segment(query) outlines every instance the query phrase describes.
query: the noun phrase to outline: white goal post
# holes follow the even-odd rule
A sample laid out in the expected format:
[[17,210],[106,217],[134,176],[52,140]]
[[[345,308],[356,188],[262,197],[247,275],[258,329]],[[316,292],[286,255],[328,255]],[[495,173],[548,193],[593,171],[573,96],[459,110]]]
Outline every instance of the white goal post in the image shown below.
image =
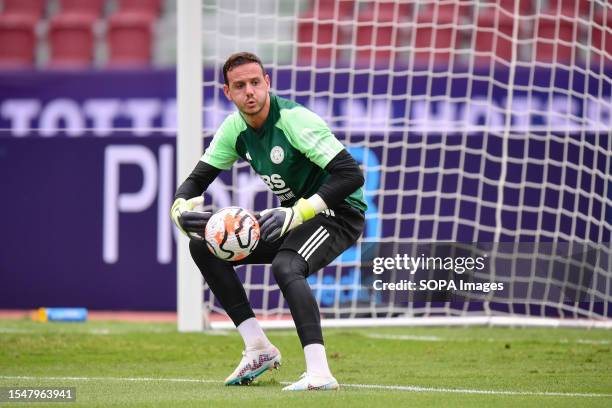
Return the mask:
[[[202,140],[202,97],[201,86],[196,85],[202,83],[202,71],[201,67],[202,55],[202,10],[200,0],[184,0],[177,3],[177,98],[178,128],[176,148],[177,178],[177,186],[188,176],[201,156]],[[200,331],[204,328],[202,286],[202,278],[190,256],[187,237],[178,233],[176,258],[177,268],[177,322],[179,331]]]
[[[308,278],[320,306],[324,326],[449,325],[462,324],[612,327],[612,14],[612,5],[604,0],[423,0],[419,1],[341,0],[182,0],[178,2],[178,181],[182,181],[198,160],[202,150],[202,134],[206,147],[222,119],[235,108],[222,96],[222,64],[232,52],[251,51],[260,56],[271,77],[273,92],[298,101],[322,116],[362,166],[366,180],[365,193],[369,207],[363,241],[384,249],[394,248],[420,256],[421,244],[455,243],[477,254],[487,253],[491,267],[486,274],[474,275],[475,281],[494,281],[505,284],[505,291],[447,297],[428,294],[414,299],[407,291],[375,291],[372,274],[363,270],[363,245],[351,249],[329,266]],[[180,240],[177,254],[179,331],[232,327],[190,260],[185,240]],[[234,204],[259,210],[275,205],[274,198],[243,161],[212,184],[206,202],[216,208]],[[292,327],[289,311],[268,267],[249,266],[236,269],[263,327]],[[401,273],[385,275],[388,281],[400,281]]]

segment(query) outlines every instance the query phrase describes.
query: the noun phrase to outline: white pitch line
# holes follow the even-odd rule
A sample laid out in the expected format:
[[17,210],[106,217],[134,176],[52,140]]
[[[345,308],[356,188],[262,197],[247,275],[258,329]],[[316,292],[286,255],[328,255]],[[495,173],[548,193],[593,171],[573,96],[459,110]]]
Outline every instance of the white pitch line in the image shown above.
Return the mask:
[[570,397],[612,397],[612,394],[592,393],[575,393],[553,392],[532,392],[528,391],[502,390],[486,390],[464,389],[434,388],[430,387],[408,386],[389,386],[381,385],[359,384],[340,384],[344,387],[374,389],[395,390],[429,393],[445,393],[468,394],[491,395],[525,396],[547,396]]
[[437,336],[430,336],[408,335],[390,335],[382,334],[369,333],[363,335],[368,338],[388,340],[399,340],[422,341],[437,342],[442,341],[448,341],[447,339]]
[[154,382],[158,381],[162,382],[197,383],[222,383],[218,380],[214,380],[181,378],[165,378],[143,377],[47,377],[25,376],[0,376],[0,379],[15,380],[41,380],[64,381],[121,381],[144,382]]
[[[0,333],[13,334],[44,334],[51,333],[55,334],[59,333],[66,334],[80,334],[103,335],[110,335],[127,334],[142,333],[146,334],[151,333],[171,333],[171,330],[155,329],[121,330],[108,329],[104,328],[99,328],[80,331],[57,329],[48,331],[44,331],[33,329],[5,328],[0,328]],[[227,335],[225,334],[204,332],[204,334],[217,335]]]
[[[509,342],[520,341],[523,339],[512,339],[480,338],[476,339],[468,338],[446,338],[438,336],[401,335],[369,333],[366,333],[361,335],[368,338],[387,340],[425,341],[426,342],[470,342],[475,341],[498,342]],[[597,345],[607,345],[612,344],[612,340],[601,340],[579,339],[570,340],[566,339],[560,339],[555,342],[563,344],[573,343]]]
[[[612,394],[598,393],[576,393],[554,392],[521,391],[511,390],[488,390],[466,389],[440,388],[413,386],[387,385],[366,384],[340,384],[341,387],[367,389],[393,390],[426,393],[443,393],[466,394],[489,395],[522,396],[545,396],[568,397],[600,397],[611,398]],[[121,381],[144,382],[162,382],[195,383],[223,384],[218,380],[179,378],[130,377],[47,377],[25,376],[0,376],[0,380],[34,380],[67,381]],[[292,384],[289,382],[279,382],[284,385]]]
[[577,339],[576,342],[582,344],[602,345],[607,345],[612,344],[612,341],[608,340],[593,340],[581,339]]
[[24,329],[14,328],[0,328],[0,333],[5,333],[9,334],[18,333],[22,334],[25,333],[33,333],[33,330]]

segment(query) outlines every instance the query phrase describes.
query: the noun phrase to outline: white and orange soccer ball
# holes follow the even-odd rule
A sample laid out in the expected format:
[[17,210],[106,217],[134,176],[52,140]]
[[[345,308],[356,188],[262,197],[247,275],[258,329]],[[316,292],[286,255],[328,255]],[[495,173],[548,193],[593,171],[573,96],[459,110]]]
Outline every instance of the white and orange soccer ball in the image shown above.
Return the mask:
[[228,261],[237,261],[245,258],[254,251],[259,241],[260,235],[260,231],[259,224],[254,215],[250,212],[240,207],[227,207],[215,212],[206,224],[205,233],[205,238],[206,244],[210,251],[218,258]]

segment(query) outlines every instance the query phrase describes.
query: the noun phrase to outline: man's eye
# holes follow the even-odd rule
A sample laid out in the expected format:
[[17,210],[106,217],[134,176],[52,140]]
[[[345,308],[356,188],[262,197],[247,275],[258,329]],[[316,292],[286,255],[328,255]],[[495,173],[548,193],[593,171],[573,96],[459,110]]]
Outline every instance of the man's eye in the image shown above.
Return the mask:
[[254,85],[255,86],[259,84],[259,81],[257,80],[253,81],[252,80],[252,85]]

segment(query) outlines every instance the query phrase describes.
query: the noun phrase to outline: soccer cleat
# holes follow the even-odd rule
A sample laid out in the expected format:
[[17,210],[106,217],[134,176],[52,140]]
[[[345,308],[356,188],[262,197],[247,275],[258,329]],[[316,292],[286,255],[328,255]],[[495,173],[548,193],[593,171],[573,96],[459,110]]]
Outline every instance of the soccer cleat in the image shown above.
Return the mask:
[[271,345],[263,349],[247,349],[242,353],[243,357],[239,364],[231,375],[226,378],[225,385],[248,385],[256,378],[268,370],[277,369],[281,366],[281,354],[275,346]]
[[321,390],[335,390],[339,389],[339,385],[336,379],[332,376],[327,376],[323,377],[310,375],[304,373],[297,382],[294,383],[283,388],[283,391],[298,391]]

